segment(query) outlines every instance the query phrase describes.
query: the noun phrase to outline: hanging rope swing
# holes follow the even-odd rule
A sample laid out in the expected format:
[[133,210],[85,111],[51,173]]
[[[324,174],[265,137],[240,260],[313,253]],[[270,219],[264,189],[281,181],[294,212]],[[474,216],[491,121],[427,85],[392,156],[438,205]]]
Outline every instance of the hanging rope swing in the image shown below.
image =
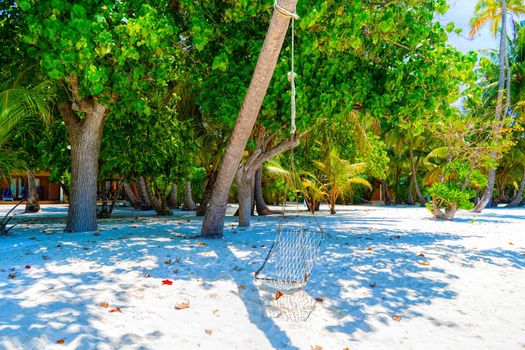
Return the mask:
[[[286,217],[286,194],[285,196],[277,236],[270,249],[262,265],[255,273],[255,279],[260,280],[263,284],[280,291],[287,291],[300,288],[307,283],[311,275],[320,251],[320,247],[324,237],[324,233],[315,216],[312,214],[316,227],[312,227],[303,225],[297,202],[296,209],[296,215]],[[295,41],[294,22],[299,18],[295,12],[291,12],[281,7],[276,0],[274,7],[280,15],[291,18],[291,71],[287,74],[291,85],[291,138],[296,137],[296,126],[295,122],[296,112],[296,88],[295,81],[296,75],[295,70]],[[292,185],[295,190],[301,186],[295,167],[294,155],[292,149],[290,159],[290,176],[296,183]]]

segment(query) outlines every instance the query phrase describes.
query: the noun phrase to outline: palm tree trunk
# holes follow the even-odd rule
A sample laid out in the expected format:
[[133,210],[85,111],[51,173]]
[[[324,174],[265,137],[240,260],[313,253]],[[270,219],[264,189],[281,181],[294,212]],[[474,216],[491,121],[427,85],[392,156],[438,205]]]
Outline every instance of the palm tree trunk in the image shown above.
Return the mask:
[[[224,219],[226,211],[228,197],[231,185],[235,177],[237,170],[248,140],[252,131],[274,71],[290,22],[290,18],[282,15],[278,11],[274,11],[265,40],[263,44],[253,76],[237,118],[231,137],[227,146],[217,178],[209,205],[206,211],[201,232],[204,237],[223,237]],[[294,11],[298,0],[280,0],[280,6],[290,11]]]
[[523,171],[523,175],[519,190],[517,194],[510,204],[509,202],[509,204],[505,207],[515,207],[519,205],[522,201],[523,199],[523,195],[525,188],[525,166],[524,164]]
[[412,177],[413,185],[415,189],[419,201],[423,206],[426,202],[426,201],[422,194],[418,184],[417,177],[417,169],[416,162],[414,158],[413,151],[412,143],[413,142],[409,141],[409,149],[410,159],[412,171]]
[[28,194],[26,202],[25,213],[37,213],[40,209],[39,200],[36,185],[36,181],[33,173],[29,168],[27,171],[27,184]]
[[243,171],[243,167],[240,167],[237,175],[238,193],[239,211],[238,209],[239,221],[239,226],[246,227],[250,226],[250,222],[252,213],[252,207],[254,191],[255,178],[255,174],[250,172]]
[[273,213],[270,209],[265,202],[263,195],[262,186],[262,166],[255,172],[255,188],[254,192],[256,208],[258,215],[261,216],[271,215]]
[[141,210],[151,210],[152,207],[151,200],[148,193],[146,180],[141,176],[138,183],[139,184],[138,188],[138,192],[141,199]]
[[186,181],[185,185],[184,200],[184,204],[182,210],[185,211],[191,211],[196,210],[196,205],[194,201],[193,201],[191,189],[191,181]]
[[410,205],[414,205],[415,203],[413,196],[413,187],[414,181],[413,183],[413,178],[411,175],[409,182],[407,193],[407,204]]
[[[507,11],[506,0],[501,0],[502,9],[501,18],[501,32],[499,54],[499,68],[500,74],[499,78],[498,91],[495,115],[496,123],[493,128],[494,134],[494,140],[496,144],[498,140],[501,127],[501,122],[503,103],[503,98],[505,86],[506,74],[505,76],[506,57],[507,53],[506,51],[507,29]],[[480,213],[489,203],[492,198],[496,174],[496,168],[490,167],[488,175],[488,183],[483,196],[472,211],[478,213]],[[491,161],[496,162],[498,155],[498,151],[493,151],[491,154]]]

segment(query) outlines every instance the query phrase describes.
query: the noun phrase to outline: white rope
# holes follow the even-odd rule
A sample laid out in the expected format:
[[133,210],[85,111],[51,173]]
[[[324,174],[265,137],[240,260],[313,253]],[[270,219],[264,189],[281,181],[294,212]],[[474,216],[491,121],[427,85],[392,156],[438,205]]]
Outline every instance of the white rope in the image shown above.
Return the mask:
[[290,11],[279,5],[278,0],[275,0],[274,5],[275,10],[280,14],[283,16],[292,18],[293,19],[298,20],[299,18],[299,17],[295,11],[293,12]]

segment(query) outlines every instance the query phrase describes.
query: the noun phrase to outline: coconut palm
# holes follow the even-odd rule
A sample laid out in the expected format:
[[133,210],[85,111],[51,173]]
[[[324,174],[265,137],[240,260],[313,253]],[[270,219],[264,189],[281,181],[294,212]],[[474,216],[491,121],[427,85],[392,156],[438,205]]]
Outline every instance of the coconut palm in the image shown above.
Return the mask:
[[[483,27],[490,22],[491,31],[495,35],[500,31],[499,64],[499,77],[498,90],[496,102],[494,133],[494,141],[498,141],[501,128],[501,119],[507,116],[510,103],[510,70],[508,62],[506,43],[507,41],[507,19],[508,15],[515,16],[525,13],[525,8],[523,4],[523,0],[480,0],[477,4],[475,10],[475,14],[471,21],[471,25],[472,29],[469,35],[473,36]],[[494,167],[490,167],[487,180],[488,184],[483,196],[476,206],[472,211],[480,212],[485,208],[492,198],[492,194],[495,182],[496,170]],[[492,162],[495,162],[498,157],[498,151],[493,151],[491,155]],[[507,89],[507,94],[505,110],[503,110],[504,90]]]

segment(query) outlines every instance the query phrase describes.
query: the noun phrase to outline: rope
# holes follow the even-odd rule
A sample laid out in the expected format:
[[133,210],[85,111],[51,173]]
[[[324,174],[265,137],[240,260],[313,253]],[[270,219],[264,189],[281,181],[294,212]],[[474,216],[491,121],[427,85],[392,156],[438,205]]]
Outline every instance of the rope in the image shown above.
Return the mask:
[[279,5],[278,0],[275,0],[274,4],[274,8],[280,15],[294,19],[294,20],[298,20],[299,18],[299,17],[295,11],[293,12],[290,11]]

